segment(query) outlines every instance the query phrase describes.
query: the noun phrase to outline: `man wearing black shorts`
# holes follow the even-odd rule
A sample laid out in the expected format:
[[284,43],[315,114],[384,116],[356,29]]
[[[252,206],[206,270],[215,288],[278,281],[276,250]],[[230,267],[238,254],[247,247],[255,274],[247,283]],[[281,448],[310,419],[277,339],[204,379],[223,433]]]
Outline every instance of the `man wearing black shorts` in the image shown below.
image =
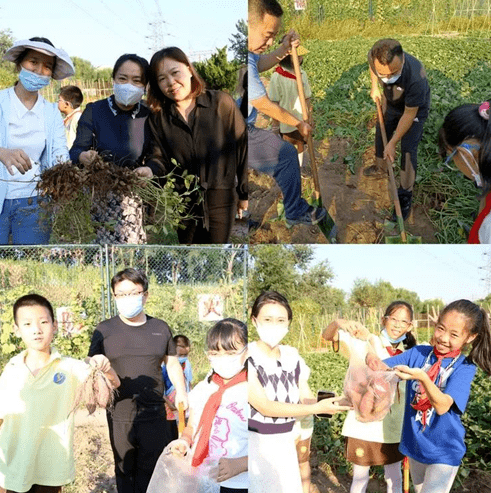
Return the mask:
[[121,381],[121,385],[118,389],[114,410],[107,413],[111,445],[115,460],[115,470],[118,493],[145,493],[157,461],[165,446],[173,439],[171,429],[167,424],[163,396],[163,383],[161,373],[161,362],[165,362],[169,376],[176,389],[176,406],[180,401],[187,409],[187,399],[183,373],[169,327],[165,322],[145,314],[143,308],[148,296],[148,280],[143,272],[130,268],[117,273],[113,278],[111,284],[119,315],[99,324],[93,334],[89,355],[104,354],[110,361]]
[[[384,158],[392,165],[395,159],[395,148],[397,143],[401,141],[401,182],[398,193],[404,220],[409,216],[412,201],[413,187],[415,182],[417,165],[417,149],[423,133],[423,125],[428,115],[430,104],[430,89],[427,79],[425,69],[419,60],[402,50],[402,46],[397,40],[391,39],[378,40],[368,53],[368,60],[371,79],[371,99],[381,101],[383,110],[388,142],[384,152],[379,123],[376,129],[376,163],[363,171],[368,176],[385,170]],[[379,82],[383,89],[383,95],[380,90]]]

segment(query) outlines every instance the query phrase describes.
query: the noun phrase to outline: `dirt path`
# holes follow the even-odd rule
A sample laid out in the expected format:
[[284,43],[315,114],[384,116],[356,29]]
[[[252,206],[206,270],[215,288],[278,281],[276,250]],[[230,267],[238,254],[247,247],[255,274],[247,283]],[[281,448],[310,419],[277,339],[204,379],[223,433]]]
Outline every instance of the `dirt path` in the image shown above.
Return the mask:
[[[315,142],[316,161],[318,165],[323,202],[338,225],[338,243],[385,243],[385,235],[399,234],[397,230],[387,230],[383,225],[391,218],[393,205],[389,194],[386,175],[371,177],[363,176],[363,169],[374,163],[374,149],[370,148],[363,156],[363,165],[352,175],[344,161],[347,154],[348,141],[344,139],[333,137],[320,142]],[[312,227],[300,225],[287,229],[285,220],[278,220],[278,205],[281,195],[279,188],[271,177],[249,170],[250,205],[251,219],[259,224],[259,228],[251,235],[251,243],[328,243],[316,225]],[[423,243],[436,243],[435,230],[422,206],[415,205],[405,225],[409,233],[415,236],[421,236]],[[301,170],[303,191],[309,196],[313,190],[313,184],[308,156],[306,156]],[[267,121],[263,118],[257,120],[259,126],[267,126]]]
[[106,419],[105,411],[98,410],[90,417],[86,410],[78,410],[75,417],[75,436],[74,440],[76,467],[76,478],[74,482],[64,488],[64,493],[117,493],[114,475],[114,462],[109,440],[109,433]]

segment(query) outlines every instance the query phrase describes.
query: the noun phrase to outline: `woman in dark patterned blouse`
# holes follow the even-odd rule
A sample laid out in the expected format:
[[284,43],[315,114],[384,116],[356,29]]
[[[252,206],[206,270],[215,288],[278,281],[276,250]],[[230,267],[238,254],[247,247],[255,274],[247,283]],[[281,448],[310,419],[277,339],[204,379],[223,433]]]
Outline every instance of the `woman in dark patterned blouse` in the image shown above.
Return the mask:
[[[203,81],[180,48],[170,47],[155,53],[150,63],[150,71],[148,101],[151,112],[149,123],[152,135],[152,152],[148,162],[149,167],[159,166],[163,174],[173,170],[172,158],[181,166],[175,172],[181,173],[185,170],[198,177],[200,190],[204,201],[199,201],[199,193],[195,194],[188,211],[194,218],[181,221],[183,228],[178,230],[179,243],[227,243],[236,213],[240,215],[247,207],[247,135],[245,121],[231,96],[221,91],[205,90]],[[184,180],[176,180],[177,191],[184,189]]]
[[[108,98],[87,104],[78,125],[76,138],[70,151],[70,157],[73,162],[87,165],[98,156],[117,165],[134,169],[136,173],[150,178],[156,170],[149,167],[145,162],[145,157],[148,153],[150,140],[146,121],[150,111],[141,101],[148,79],[148,64],[147,60],[134,54],[124,54],[116,61],[113,71],[114,93]],[[121,200],[114,196],[110,196],[106,204],[100,204],[100,213],[94,219],[101,223],[116,221],[113,232],[102,228],[98,232],[97,241],[103,243],[143,243],[146,238],[143,229],[143,208],[140,202],[130,197],[125,197]]]

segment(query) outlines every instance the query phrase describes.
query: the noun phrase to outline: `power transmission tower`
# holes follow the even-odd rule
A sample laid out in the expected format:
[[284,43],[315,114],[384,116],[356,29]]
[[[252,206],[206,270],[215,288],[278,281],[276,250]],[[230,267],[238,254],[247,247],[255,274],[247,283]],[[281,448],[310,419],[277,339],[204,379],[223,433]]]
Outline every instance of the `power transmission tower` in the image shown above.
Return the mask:
[[483,263],[485,263],[485,266],[479,268],[483,270],[483,278],[480,280],[484,281],[485,285],[486,292],[486,296],[491,293],[491,251],[488,251],[483,253]]
[[213,50],[205,50],[201,51],[193,51],[189,53],[189,58],[191,62],[200,62],[207,59],[207,58],[213,54]]
[[157,13],[154,20],[148,23],[151,30],[151,35],[145,37],[150,40],[151,44],[149,48],[153,53],[161,49],[165,46],[165,36],[170,35],[164,31],[164,25],[168,23],[164,19],[158,0],[155,0],[156,7],[157,9]]

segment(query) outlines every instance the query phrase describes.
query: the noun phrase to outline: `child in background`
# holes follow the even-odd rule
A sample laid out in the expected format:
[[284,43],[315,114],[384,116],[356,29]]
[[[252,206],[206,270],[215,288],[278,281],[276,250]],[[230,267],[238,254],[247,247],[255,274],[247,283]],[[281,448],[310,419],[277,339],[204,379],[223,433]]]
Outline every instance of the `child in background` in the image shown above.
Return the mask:
[[[432,339],[433,346],[419,345],[403,353],[381,361],[375,354],[369,352],[366,359],[368,365],[374,370],[395,368],[397,376],[407,381],[405,411],[400,452],[408,457],[415,493],[449,493],[466,449],[464,441],[465,431],[461,421],[469,396],[471,384],[478,366],[489,375],[491,371],[491,333],[487,314],[482,308],[467,300],[458,300],[447,305],[440,314]],[[472,344],[468,357],[461,352],[467,344]]]
[[237,320],[229,318],[217,322],[207,335],[208,356],[212,369],[205,379],[196,385],[189,395],[190,410],[188,423],[179,440],[170,443],[167,448],[176,455],[182,457],[191,451],[192,455],[192,465],[197,468],[205,459],[218,460],[218,472],[217,480],[220,484],[220,493],[248,493],[248,480],[247,467],[248,463],[247,402],[247,371],[245,364],[247,357],[247,344],[248,338],[246,325]]
[[[303,121],[302,109],[299,97],[292,56],[288,55],[280,61],[271,77],[268,90],[270,99],[274,102],[294,115],[299,119]],[[279,132],[283,139],[293,144],[297,149],[300,166],[302,166],[306,141],[296,128],[273,119],[273,125],[272,129],[275,133]],[[312,125],[311,91],[306,72],[301,70],[302,78],[309,118],[308,124]],[[303,55],[310,52],[300,45],[297,50],[300,66],[303,62]],[[280,44],[284,41],[282,37]]]
[[65,117],[63,121],[65,128],[68,150],[72,147],[74,141],[76,136],[77,127],[83,110],[80,107],[83,102],[83,95],[81,90],[76,86],[70,85],[61,88],[60,91],[58,103],[58,107],[60,111]]
[[[401,463],[403,456],[399,451],[404,411],[405,385],[399,384],[398,391],[390,413],[381,421],[361,422],[357,420],[354,411],[349,411],[343,426],[342,433],[346,438],[346,459],[353,464],[353,478],[349,493],[365,493],[368,484],[370,466],[383,465],[387,487],[387,493],[402,493],[402,484]],[[403,352],[417,344],[411,332],[413,316],[413,310],[410,304],[403,301],[394,301],[387,308],[381,321],[382,331],[377,335],[372,334],[363,326],[356,322],[341,320],[334,321],[325,329],[322,335],[325,340],[332,341],[334,349],[348,358],[353,354],[358,356],[363,361],[370,347],[381,358],[386,358]]]
[[249,476],[251,493],[302,493],[303,489],[293,430],[296,418],[321,413],[332,414],[352,408],[336,404],[343,396],[317,402],[307,383],[310,371],[296,348],[279,344],[288,332],[292,316],[292,310],[286,298],[275,291],[263,292],[255,301],[251,313],[251,318],[261,339],[249,344],[249,370],[248,387],[250,408],[249,427]]
[[7,363],[0,378],[0,418],[3,422],[0,427],[0,492],[17,493],[59,493],[64,484],[70,483],[76,477],[73,451],[74,417],[72,410],[78,386],[84,382],[90,372],[90,365],[104,371],[115,389],[121,382],[105,356],[100,355],[89,358],[88,363],[60,355],[51,345],[57,327],[52,306],[46,298],[36,294],[29,294],[18,299],[13,306],[15,334],[22,339],[27,349],[14,357]]
[[[178,437],[177,429],[179,417],[177,408],[175,406],[175,399],[176,391],[169,377],[165,364],[162,364],[162,373],[165,389],[164,397],[166,412],[166,417],[169,423],[171,432],[174,439]],[[186,392],[189,393],[191,389],[192,375],[192,368],[188,356],[190,349],[190,340],[184,335],[180,334],[173,337],[174,342],[176,346],[176,350],[179,361],[183,370],[185,381]]]

